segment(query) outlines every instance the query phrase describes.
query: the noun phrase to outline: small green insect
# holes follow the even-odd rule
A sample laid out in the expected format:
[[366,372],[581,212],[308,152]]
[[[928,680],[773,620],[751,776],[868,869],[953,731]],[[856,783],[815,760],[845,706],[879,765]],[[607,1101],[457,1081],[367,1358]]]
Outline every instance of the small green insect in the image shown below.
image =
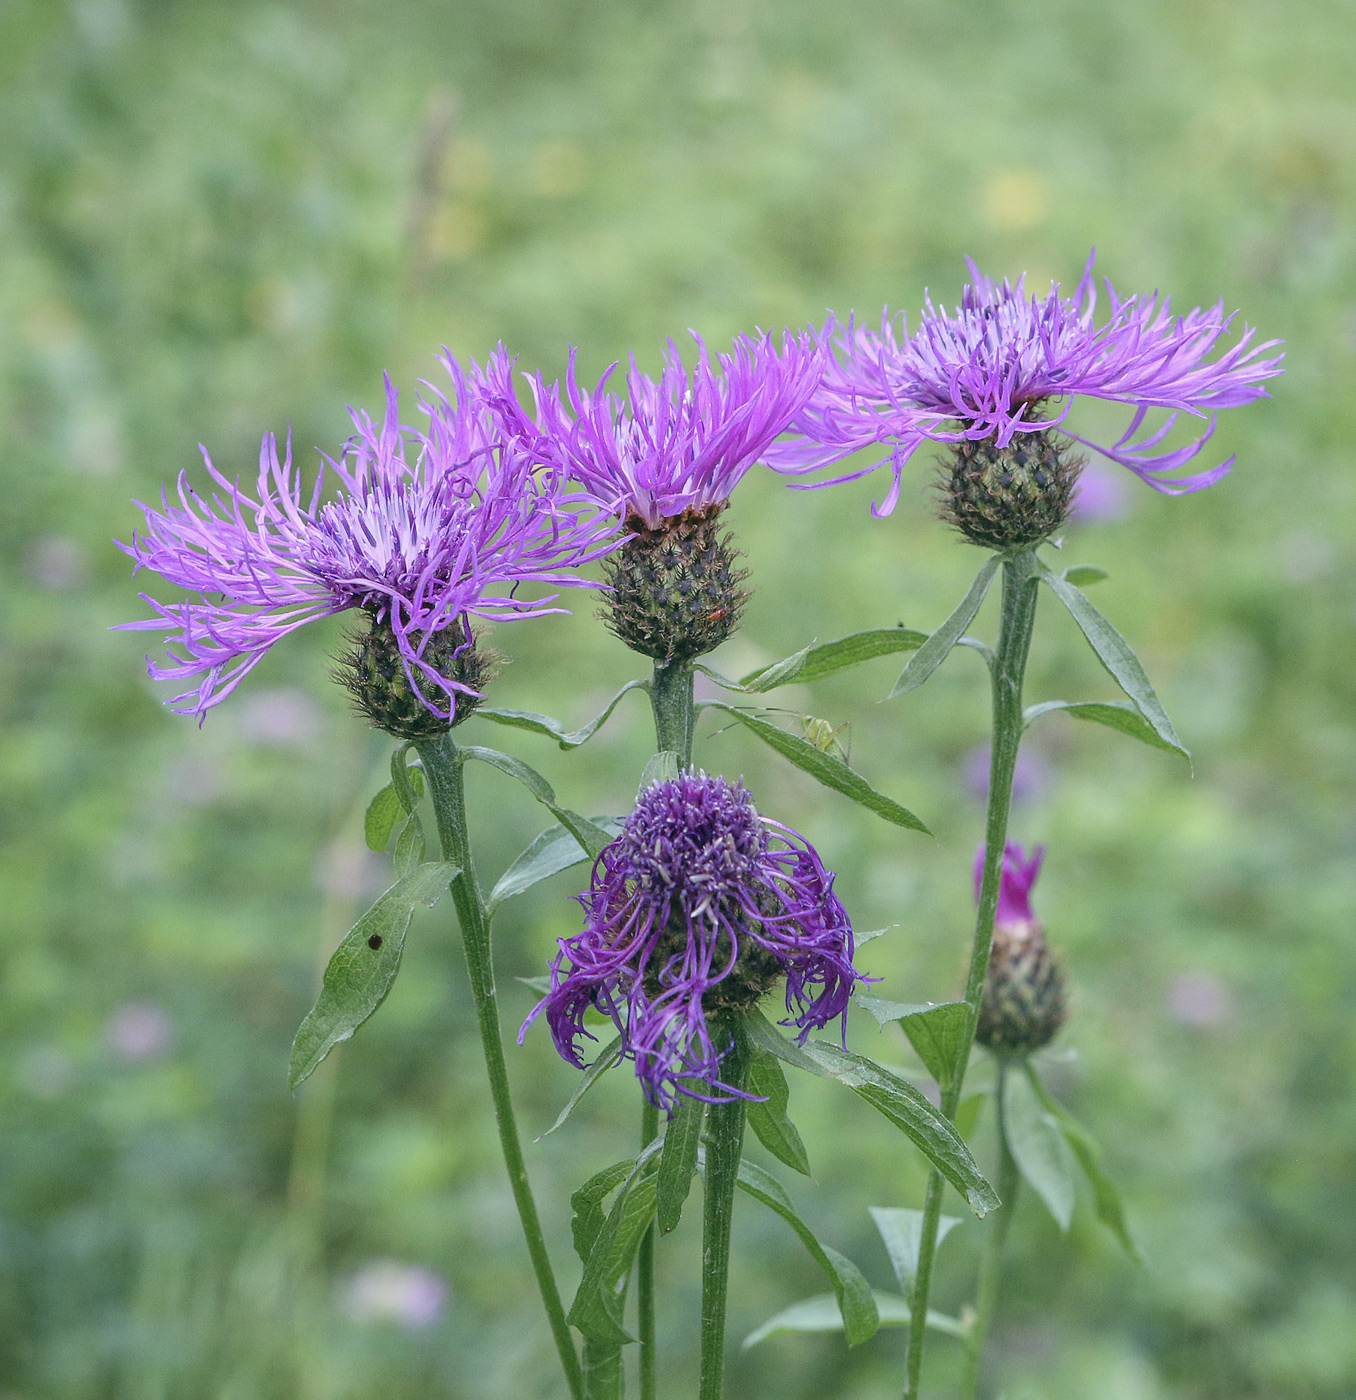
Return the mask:
[[799,714],[794,717],[800,722],[802,736],[816,748],[824,752],[829,753],[847,763],[850,756],[850,741],[846,745],[838,736],[846,735],[850,728],[850,720],[835,726],[825,719],[810,715]]

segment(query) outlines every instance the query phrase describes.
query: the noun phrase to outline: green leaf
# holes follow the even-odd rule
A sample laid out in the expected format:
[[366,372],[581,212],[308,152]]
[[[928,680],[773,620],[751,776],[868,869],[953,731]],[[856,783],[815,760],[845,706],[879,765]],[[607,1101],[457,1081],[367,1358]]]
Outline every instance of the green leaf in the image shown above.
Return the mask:
[[627,683],[608,703],[604,710],[586,725],[574,731],[567,731],[560,722],[550,717],[536,712],[485,707],[478,708],[474,714],[498,724],[521,729],[554,739],[562,750],[571,750],[587,742],[609,718],[624,695],[633,690],[648,687],[648,681],[638,679]]
[[676,1228],[696,1170],[697,1156],[705,1114],[706,1103],[683,1093],[678,1093],[665,1131],[657,1177],[657,1223],[660,1234],[666,1234]]
[[[916,1276],[921,1245],[924,1212],[915,1209],[899,1208],[869,1207],[870,1212],[885,1246],[901,1290],[906,1294],[912,1290]],[[960,1218],[940,1215],[936,1243],[939,1250],[949,1232],[961,1222]]]
[[748,1089],[762,1098],[747,1104],[747,1121],[764,1147],[786,1165],[807,1176],[811,1175],[807,1154],[798,1131],[787,1115],[789,1087],[778,1060],[772,1054],[764,1053],[756,1057],[750,1068]]
[[653,755],[648,761],[640,779],[637,792],[637,797],[656,782],[672,781],[680,775],[680,756],[673,750],[661,750]]
[[954,1122],[958,1132],[968,1142],[972,1137],[980,1119],[981,1114],[989,1095],[989,1090],[981,1090],[962,1099],[958,1107]]
[[929,829],[917,816],[874,789],[858,774],[838,757],[787,731],[763,717],[716,701],[700,702],[701,707],[719,710],[731,715],[776,751],[824,785],[837,791],[896,825],[930,834]]
[[614,1164],[598,1172],[571,1195],[572,1219],[572,1233],[575,1249],[581,1261],[586,1264],[605,1221],[605,1214],[601,1207],[602,1201],[631,1174],[637,1164],[635,1159],[629,1159]]
[[412,747],[412,743],[406,742],[397,747],[392,755],[390,766],[392,784],[403,812],[412,815],[423,796],[424,784],[422,771],[417,764],[412,768],[407,765],[406,758]]
[[803,1070],[817,1077],[829,1078],[833,1076],[807,1055],[803,1049],[787,1038],[755,1007],[745,1015],[744,1029],[752,1047]]
[[1084,587],[1105,580],[1109,575],[1106,571],[1098,567],[1089,565],[1075,565],[1065,569],[1062,574],[1065,581],[1077,587]]
[[581,1359],[586,1400],[624,1400],[623,1348],[615,1343],[605,1343],[586,1336],[583,1340]]
[[736,1182],[739,1187],[779,1215],[792,1227],[833,1285],[849,1345],[856,1345],[873,1335],[880,1324],[872,1290],[856,1265],[837,1251],[821,1244],[800,1218],[784,1188],[770,1173],[747,1161],[741,1161]]
[[[742,1349],[747,1350],[769,1337],[781,1333],[821,1333],[843,1331],[843,1322],[836,1295],[822,1294],[803,1300],[783,1310],[743,1340]],[[877,1307],[880,1327],[905,1327],[911,1323],[911,1312],[905,1299],[896,1294],[874,1290],[873,1295]],[[927,1327],[963,1339],[968,1338],[970,1329],[965,1323],[930,1309],[927,1316]]]
[[1186,749],[1163,738],[1135,706],[1121,702],[1077,702],[1051,701],[1031,706],[1024,713],[1023,719],[1026,726],[1043,714],[1063,711],[1078,719],[1098,723],[1128,735],[1154,747],[1179,754],[1190,761],[1190,755]]
[[997,554],[985,561],[965,597],[942,626],[930,635],[907,664],[887,697],[891,698],[908,692],[923,684],[960,640],[979,611],[1001,560]]
[[1167,746],[1181,753],[1186,751],[1139,661],[1123,637],[1073,584],[1039,563],[1038,575],[1065,605],[1105,668]]
[[[492,913],[505,901],[524,892],[544,880],[591,858],[570,832],[560,825],[554,825],[539,834],[503,873],[491,892],[487,904],[487,912]],[[594,825],[614,838],[621,833],[622,823],[614,817],[600,816],[591,819]]]
[[348,1039],[385,999],[398,969],[404,940],[417,904],[432,906],[459,871],[452,863],[434,862],[422,865],[398,881],[382,895],[344,938],[326,968],[318,1001],[301,1023],[293,1044],[289,1066],[289,1086],[294,1089],[312,1073],[336,1044]]
[[803,1048],[806,1055],[818,1063],[823,1070],[848,1086],[902,1130],[964,1197],[976,1214],[982,1216],[999,1204],[995,1193],[978,1168],[966,1144],[950,1123],[914,1086],[870,1060],[826,1041],[809,1040]]
[[385,851],[396,823],[404,813],[394,785],[388,783],[372,799],[366,811],[364,822],[364,839],[369,849],[381,853]]
[[1002,1124],[1008,1147],[1023,1177],[1043,1200],[1061,1231],[1067,1231],[1072,1218],[1075,1196],[1073,1156],[1054,1115],[1045,1109],[1027,1076],[1015,1071],[1004,1075]]
[[458,751],[463,757],[485,762],[520,781],[557,819],[575,838],[591,857],[595,858],[614,839],[609,833],[580,815],[557,804],[554,791],[546,779],[528,765],[514,757],[496,750],[477,746],[463,746]]
[[648,1169],[643,1154],[635,1168],[622,1183],[613,1205],[591,1246],[582,1279],[566,1320],[586,1335],[602,1342],[623,1345],[634,1340],[621,1323],[627,1277],[641,1241],[656,1211],[656,1174]]
[[970,1008],[964,1000],[933,1004],[901,1004],[858,993],[857,1002],[875,1018],[881,1026],[897,1021],[926,1067],[943,1089],[951,1088],[963,1072],[970,1045]]
[[919,649],[927,640],[927,634],[900,626],[862,631],[825,644],[810,647],[772,666],[761,668],[742,678],[738,688],[748,693],[762,693],[784,684],[813,682],[839,671],[881,656]]
[[1026,1068],[1033,1089],[1041,1105],[1054,1119],[1093,1189],[1095,1207],[1099,1220],[1111,1230],[1127,1254],[1137,1263],[1143,1263],[1142,1255],[1129,1233],[1123,1204],[1118,1190],[1104,1170],[1100,1148],[1090,1133],[1069,1111],[1050,1096],[1039,1079],[1035,1067],[1028,1060]]
[[624,1037],[618,1035],[607,1045],[591,1065],[584,1071],[574,1092],[552,1125],[542,1136],[549,1135],[561,1127],[583,1098],[602,1076],[606,1072],[620,1062]]
[[399,879],[411,874],[423,862],[426,851],[426,843],[423,828],[417,813],[412,812],[406,820],[396,842],[393,861],[395,873]]

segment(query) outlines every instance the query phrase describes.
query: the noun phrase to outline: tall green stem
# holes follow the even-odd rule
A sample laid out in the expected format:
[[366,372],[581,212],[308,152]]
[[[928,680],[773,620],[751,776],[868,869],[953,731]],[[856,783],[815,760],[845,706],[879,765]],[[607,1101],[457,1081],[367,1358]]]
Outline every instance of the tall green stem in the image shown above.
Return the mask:
[[[1004,558],[1000,628],[991,670],[993,731],[983,867],[977,915],[964,996],[970,1008],[967,1042],[952,1084],[943,1087],[941,1109],[948,1120],[954,1120],[963,1090],[964,1076],[987,976],[1010,811],[1013,779],[1023,730],[1022,691],[1037,602],[1037,562],[1033,551],[1023,549]],[[931,1171],[925,1199],[917,1273],[909,1304],[914,1322],[910,1329],[906,1366],[905,1400],[912,1400],[919,1392],[926,1319],[944,1186],[940,1172]]]
[[975,1317],[969,1336],[961,1389],[962,1400],[977,1400],[979,1373],[983,1349],[997,1299],[1003,1251],[1015,1208],[1020,1181],[1019,1171],[1008,1145],[1004,1097],[1005,1082],[1009,1067],[1005,1061],[999,1060],[996,1093],[1000,1158],[998,1184],[1001,1203],[988,1226],[980,1266],[976,1297]]
[[573,1400],[583,1400],[584,1390],[580,1363],[557,1288],[527,1174],[512,1105],[503,1048],[493,969],[490,928],[484,901],[475,872],[465,812],[463,760],[450,734],[418,742],[417,746],[431,793],[444,858],[457,865],[461,871],[449,886],[463,932],[463,943],[504,1161],[542,1299]]
[[655,662],[650,692],[659,749],[673,751],[679,755],[681,766],[688,767],[691,763],[695,719],[694,690],[694,674],[689,663],[662,664]]
[[[723,1389],[723,1369],[729,1260],[734,1201],[745,1124],[747,1101],[741,1097],[710,1105],[708,1112],[703,1227],[700,1375],[698,1400],[721,1400]],[[731,1089],[743,1089],[749,1055],[742,1037],[742,1029],[731,1023],[712,1023],[711,1030],[716,1045],[728,1036],[730,1047],[721,1063],[721,1077]]]

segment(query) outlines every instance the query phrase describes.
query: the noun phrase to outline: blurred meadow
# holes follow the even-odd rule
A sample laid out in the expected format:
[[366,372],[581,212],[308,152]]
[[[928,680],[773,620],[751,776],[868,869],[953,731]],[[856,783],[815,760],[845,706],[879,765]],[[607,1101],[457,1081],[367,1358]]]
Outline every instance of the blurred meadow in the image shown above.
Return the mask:
[[[328,953],[387,874],[359,830],[391,745],[359,724],[328,674],[341,623],[294,635],[200,728],[167,712],[143,668],[147,635],[107,630],[144,613],[118,539],[205,443],[225,473],[251,475],[262,431],[291,432],[303,461],[347,435],[346,404],[378,409],[384,370],[412,397],[440,345],[479,359],[502,337],[528,367],[559,373],[572,340],[588,376],[634,349],[645,367],[690,326],[718,345],[736,331],[956,298],[970,254],[989,272],[1075,282],[1091,247],[1121,292],[1163,288],[1181,309],[1220,298],[1289,349],[1273,400],[1226,415],[1207,453],[1239,456],[1234,475],[1202,496],[1166,500],[1106,463],[1089,469],[1100,510],[1069,528],[1063,557],[1110,571],[1093,596],[1137,648],[1195,758],[1194,766],[1054,715],[1031,731],[1013,837],[1050,846],[1037,904],[1074,985],[1072,1020],[1049,1058],[1049,1082],[1100,1138],[1148,1263],[1132,1266],[1083,1201],[1065,1238],[1028,1195],[1014,1232],[989,1370],[1007,1400],[1351,1400],[1356,1392],[1356,207],[1356,13],[1340,0],[848,0],[599,0],[253,4],[173,0],[9,0],[0,10],[0,646],[0,1396],[5,1400],[522,1400],[562,1394],[493,1139],[472,1011],[447,900],[415,921],[400,978],[383,1010],[295,1097],[285,1088],[287,1050]],[[936,841],[887,826],[707,718],[697,752],[819,845],[859,929],[896,925],[862,959],[895,1001],[952,996],[971,924],[970,862],[980,831],[987,692],[978,659],[958,652],[925,690],[880,706],[896,670],[883,660],[773,702],[841,724],[853,765],[932,824]],[[760,470],[740,487],[730,514],[759,587],[742,631],[713,662],[728,674],[867,626],[937,626],[980,560],[934,518],[921,455],[893,518],[870,517],[886,478],[805,494]],[[891,1273],[866,1207],[921,1204],[922,1160],[857,1100],[796,1075],[792,1102],[817,1176],[790,1186],[805,1219],[884,1287]],[[577,599],[573,616],[500,626],[493,643],[510,657],[493,701],[584,721],[638,666]],[[732,1357],[729,1390],[741,1400],[878,1400],[901,1386],[904,1334],[887,1330],[852,1352],[836,1337],[778,1337]],[[624,813],[652,740],[644,701],[635,697],[577,754],[476,719],[466,733],[536,764],[580,811]],[[631,1145],[635,1090],[617,1074],[528,1159],[568,1290],[568,1192]],[[741,1200],[730,1324],[735,1340],[823,1282],[785,1226]],[[576,927],[576,870],[507,905],[496,927],[504,1018],[516,1026],[558,937]],[[694,1209],[660,1250],[664,1395],[694,1389],[699,1221]],[[1111,698],[1111,684],[1048,600],[1039,619],[1028,698]],[[531,799],[487,769],[472,780],[489,880],[545,823]],[[510,1057],[526,1136],[542,1134],[577,1081],[538,1027]],[[967,1295],[980,1228],[967,1221],[942,1251],[939,1305],[954,1311]],[[901,1038],[857,1017],[853,1041],[888,1064],[917,1069]],[[933,1394],[953,1385],[957,1349],[940,1336],[927,1361]]]

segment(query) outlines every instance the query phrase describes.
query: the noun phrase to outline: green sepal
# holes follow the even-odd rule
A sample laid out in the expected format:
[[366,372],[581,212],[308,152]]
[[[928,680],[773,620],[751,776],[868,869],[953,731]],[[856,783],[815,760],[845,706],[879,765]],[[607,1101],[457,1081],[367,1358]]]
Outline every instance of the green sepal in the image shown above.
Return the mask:
[[542,1136],[550,1135],[561,1127],[585,1096],[605,1073],[619,1063],[622,1057],[623,1037],[619,1034],[605,1047],[594,1061],[582,1074],[578,1085],[550,1128]]
[[[487,913],[492,914],[503,902],[524,892],[549,877],[593,858],[581,846],[573,834],[557,823],[540,833],[508,867],[496,883],[487,900]],[[594,825],[614,838],[621,833],[622,825],[617,818],[598,816],[590,819]]]
[[610,717],[620,701],[629,691],[649,688],[648,680],[638,679],[627,683],[612,698],[602,712],[581,728],[569,732],[558,720],[536,712],[484,707],[477,708],[475,714],[498,724],[521,729],[554,739],[562,750],[572,750],[587,742]]
[[1069,1146],[1054,1114],[1046,1109],[1027,1075],[1013,1070],[1003,1078],[1002,1124],[1007,1145],[1023,1177],[1042,1200],[1061,1231],[1067,1232],[1072,1219],[1075,1197],[1074,1160]]
[[293,1090],[309,1076],[337,1043],[347,1040],[386,998],[398,970],[404,941],[417,903],[432,906],[460,869],[449,862],[429,862],[400,879],[380,897],[347,934],[328,963],[317,1002],[300,1024],[291,1050],[288,1083]]
[[963,1000],[932,1004],[901,1004],[859,993],[855,1000],[883,1026],[892,1022],[898,1022],[921,1060],[942,1089],[951,1089],[963,1073],[971,1042],[971,1013],[969,1005]]
[[667,1234],[677,1226],[695,1174],[706,1107],[705,1102],[683,1093],[678,1093],[665,1130],[657,1175],[657,1224],[660,1234]]
[[1023,714],[1024,725],[1028,726],[1041,715],[1054,712],[1065,712],[1078,719],[1097,723],[1118,731],[1156,748],[1179,754],[1190,762],[1190,755],[1185,748],[1164,738],[1134,705],[1122,702],[1080,702],[1050,701],[1028,707]]
[[985,561],[965,597],[943,624],[927,638],[904,668],[887,698],[893,698],[915,689],[926,681],[960,640],[979,611],[1001,561],[1001,556],[993,555]]
[[517,779],[541,802],[574,837],[593,859],[614,839],[609,833],[582,816],[557,804],[553,788],[545,778],[524,762],[503,752],[478,746],[461,746],[457,752],[461,758],[482,761]]
[[770,747],[822,784],[842,794],[896,825],[931,835],[929,828],[914,814],[873,788],[854,770],[835,755],[819,748],[802,737],[788,732],[762,716],[716,701],[699,702],[698,708],[718,710],[731,715]]
[[[805,1299],[779,1312],[743,1340],[742,1349],[747,1350],[769,1337],[782,1333],[825,1333],[842,1331],[844,1326],[837,1298],[835,1294],[822,1294]],[[907,1301],[900,1295],[873,1289],[880,1329],[910,1326],[912,1316]],[[971,1327],[965,1322],[930,1309],[927,1314],[927,1328],[964,1340],[968,1339]]]
[[[892,1267],[902,1292],[907,1295],[913,1290],[921,1247],[924,1212],[916,1209],[877,1207],[872,1206],[869,1210],[889,1256]],[[938,1222],[935,1247],[939,1250],[948,1233],[961,1222],[961,1218],[941,1215]]]
[[748,1123],[764,1147],[787,1166],[806,1176],[811,1176],[807,1153],[798,1131],[788,1115],[789,1087],[778,1060],[771,1054],[763,1053],[756,1056],[749,1069],[748,1089],[761,1098],[749,1102],[746,1111]]

